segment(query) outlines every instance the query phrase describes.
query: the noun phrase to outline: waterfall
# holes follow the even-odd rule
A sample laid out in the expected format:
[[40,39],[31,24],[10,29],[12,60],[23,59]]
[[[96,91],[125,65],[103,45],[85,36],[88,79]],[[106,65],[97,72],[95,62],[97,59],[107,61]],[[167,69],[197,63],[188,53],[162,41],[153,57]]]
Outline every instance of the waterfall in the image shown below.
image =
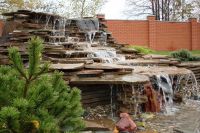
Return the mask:
[[123,56],[117,56],[116,51],[112,50],[114,51],[110,50],[111,51],[107,50],[95,50],[97,51],[92,51],[91,53],[86,56],[89,58],[96,58],[94,57],[99,58],[101,59],[103,63],[113,63],[121,60],[125,60],[125,57]]
[[113,85],[110,85],[110,94],[111,100],[110,98],[111,110],[111,118],[115,117],[114,116],[113,105],[114,107],[113,102]]
[[172,108],[173,104],[173,93],[172,82],[168,74],[160,73],[162,74],[156,75],[157,84],[158,86],[158,90],[163,96],[164,103],[162,108],[163,108],[164,112],[168,115],[173,114],[174,110],[175,111],[173,107]]
[[86,41],[91,42],[89,43],[93,43],[95,36],[97,31],[99,31],[99,23],[98,19],[95,19],[91,18],[89,19],[80,19],[76,20],[76,23],[80,30],[81,30],[85,33]]

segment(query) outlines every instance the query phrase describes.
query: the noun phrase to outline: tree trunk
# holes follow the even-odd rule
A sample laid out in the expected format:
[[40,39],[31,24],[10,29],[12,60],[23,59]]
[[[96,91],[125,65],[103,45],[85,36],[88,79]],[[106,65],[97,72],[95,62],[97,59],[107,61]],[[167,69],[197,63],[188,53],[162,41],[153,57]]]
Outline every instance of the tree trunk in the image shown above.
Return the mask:
[[81,16],[79,17],[83,18],[84,16],[84,9],[86,0],[83,0],[81,6]]
[[152,14],[155,15],[156,15],[155,12],[154,0],[151,0],[152,10]]
[[155,10],[156,20],[158,20],[158,9],[157,0],[155,0]]
[[161,12],[162,16],[162,20],[164,20],[164,0],[161,1],[161,7],[162,5],[161,9],[162,11]]
[[170,2],[172,1],[168,0],[167,7],[167,21],[169,21],[170,17]]
[[158,10],[158,20],[160,20],[160,0],[157,0]]

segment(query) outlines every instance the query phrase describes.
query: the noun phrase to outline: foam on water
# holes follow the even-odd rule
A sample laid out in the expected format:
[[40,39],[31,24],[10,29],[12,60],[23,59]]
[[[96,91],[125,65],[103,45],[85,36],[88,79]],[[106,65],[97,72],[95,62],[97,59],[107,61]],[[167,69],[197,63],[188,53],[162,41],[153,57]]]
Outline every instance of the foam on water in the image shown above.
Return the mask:
[[96,58],[94,57],[99,58],[101,59],[103,63],[113,63],[119,61],[125,60],[125,57],[123,56],[119,56],[115,53],[117,52],[113,50],[108,51],[110,50],[95,50],[97,51],[92,51],[90,54],[89,53],[87,57],[90,58]]
[[98,19],[91,18],[89,19],[78,19],[77,18],[76,23],[80,30],[81,30],[85,33],[86,41],[92,43],[94,40],[96,33],[97,32],[99,31],[99,23]]
[[169,75],[162,73],[158,75],[156,75],[157,84],[159,88],[159,90],[157,90],[161,93],[162,92],[164,103],[161,108],[162,108],[165,114],[168,115],[173,114],[173,113],[175,110],[173,106],[173,94],[172,81],[170,79]]

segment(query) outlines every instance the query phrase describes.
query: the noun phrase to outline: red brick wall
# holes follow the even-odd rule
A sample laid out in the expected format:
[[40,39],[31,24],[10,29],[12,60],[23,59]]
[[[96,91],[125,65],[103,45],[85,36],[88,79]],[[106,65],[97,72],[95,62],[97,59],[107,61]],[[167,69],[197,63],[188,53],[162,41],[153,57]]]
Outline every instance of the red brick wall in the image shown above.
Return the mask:
[[134,21],[124,20],[108,20],[106,24],[107,24],[108,28],[109,31],[112,32],[113,37],[118,40],[116,41],[120,43],[125,43],[133,45],[137,45],[148,46],[148,22],[146,21],[140,21],[132,20]]
[[147,46],[153,49],[158,50],[172,50],[183,49],[196,50],[200,50],[200,23],[194,18],[188,20],[188,22],[166,22],[156,21],[154,16],[149,16],[148,15],[147,20],[142,21],[128,20],[107,20],[108,31],[112,32],[114,38],[120,43],[125,43],[132,45],[136,45]]
[[196,48],[193,49],[198,49],[199,51],[200,47],[200,23],[198,23],[197,30],[197,35],[198,41],[197,39],[198,44],[197,44]]
[[175,22],[177,23],[171,22],[157,22],[156,25],[156,44],[154,48],[153,46],[153,49],[158,50],[172,50],[183,49],[187,49],[191,50],[191,34],[190,23],[181,23]]

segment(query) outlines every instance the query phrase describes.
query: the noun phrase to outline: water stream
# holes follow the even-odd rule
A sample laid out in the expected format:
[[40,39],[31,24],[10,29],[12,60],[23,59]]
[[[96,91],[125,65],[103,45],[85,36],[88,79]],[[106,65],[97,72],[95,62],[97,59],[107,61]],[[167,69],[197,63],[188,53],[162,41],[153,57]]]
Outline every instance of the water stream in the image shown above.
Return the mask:
[[111,108],[111,118],[114,118],[114,113],[113,109],[114,105],[113,100],[113,85],[110,85],[110,95],[111,99],[110,97],[110,102],[111,106],[110,104]]
[[101,59],[101,62],[104,63],[113,63],[118,61],[122,61],[126,59],[125,58],[124,56],[119,56],[115,53],[117,52],[113,50],[96,50],[92,51],[91,53],[89,53],[87,57],[90,58],[97,58]]
[[77,18],[76,23],[80,30],[81,30],[85,33],[86,41],[90,43],[93,43],[96,33],[97,32],[99,31],[99,23],[98,19],[91,18],[89,19],[78,19]]
[[175,109],[173,107],[173,93],[172,82],[169,76],[170,75],[168,75],[164,73],[159,73],[161,74],[156,75],[156,77],[158,88],[159,93],[162,95],[164,101],[163,102],[161,105],[161,110],[163,110],[166,115],[169,115],[174,113]]
[[173,97],[174,93],[178,93],[177,92],[182,94],[184,98],[190,98],[194,99],[195,98],[199,98],[199,87],[195,76],[194,73],[180,75],[172,76],[167,75],[162,73],[163,74],[157,75],[156,76],[157,84],[159,88],[158,92],[162,93],[163,97],[164,103],[162,107],[163,110],[166,115],[172,115],[178,110],[173,104]]

